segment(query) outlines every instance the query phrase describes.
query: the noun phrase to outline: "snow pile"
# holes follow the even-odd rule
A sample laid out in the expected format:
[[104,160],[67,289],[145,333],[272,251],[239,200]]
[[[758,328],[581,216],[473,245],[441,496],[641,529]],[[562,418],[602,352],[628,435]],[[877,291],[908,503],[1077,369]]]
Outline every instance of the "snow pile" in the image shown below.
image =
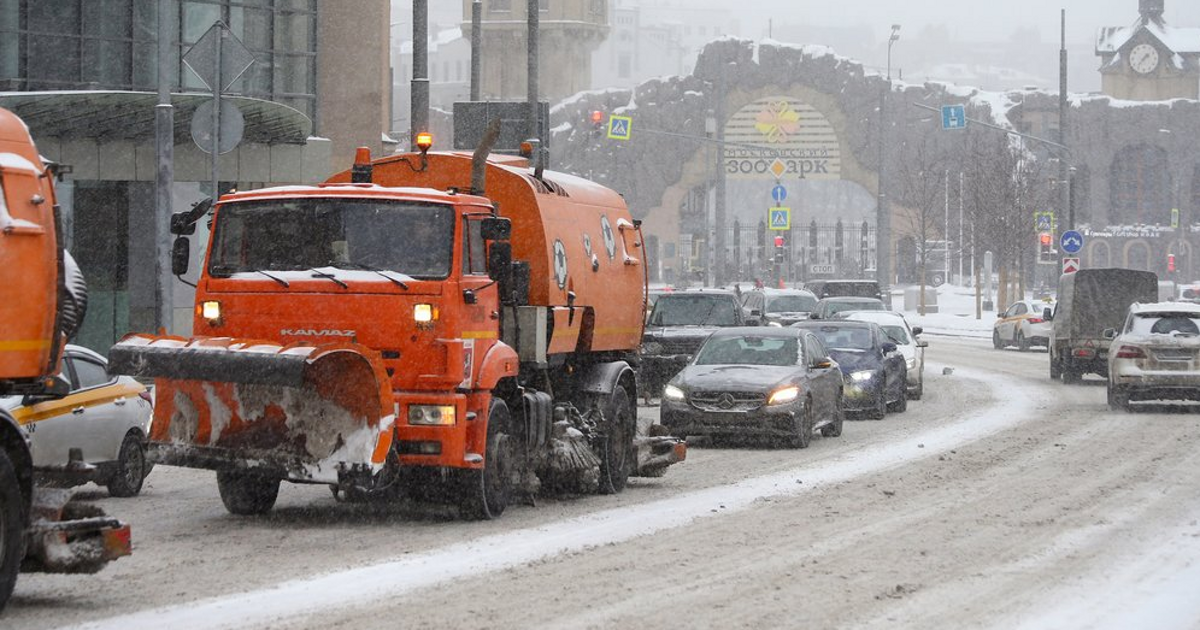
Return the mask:
[[[975,288],[945,284],[937,288],[937,312],[921,315],[915,310],[903,311],[906,319],[911,326],[921,326],[926,334],[965,337],[990,338],[997,315],[996,311],[983,311],[980,318],[976,319]],[[893,306],[899,311],[903,306],[903,294],[893,295]]]

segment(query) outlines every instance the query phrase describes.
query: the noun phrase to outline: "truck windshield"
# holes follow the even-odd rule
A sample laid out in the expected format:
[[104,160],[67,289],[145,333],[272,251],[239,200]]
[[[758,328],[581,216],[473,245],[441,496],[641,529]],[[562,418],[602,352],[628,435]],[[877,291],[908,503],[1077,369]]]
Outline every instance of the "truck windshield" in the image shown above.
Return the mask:
[[291,199],[225,204],[218,211],[209,270],[212,276],[228,276],[237,272],[306,270],[323,267],[387,270],[416,278],[438,279],[448,277],[451,267],[455,215],[452,207],[442,204],[422,204],[359,199]]

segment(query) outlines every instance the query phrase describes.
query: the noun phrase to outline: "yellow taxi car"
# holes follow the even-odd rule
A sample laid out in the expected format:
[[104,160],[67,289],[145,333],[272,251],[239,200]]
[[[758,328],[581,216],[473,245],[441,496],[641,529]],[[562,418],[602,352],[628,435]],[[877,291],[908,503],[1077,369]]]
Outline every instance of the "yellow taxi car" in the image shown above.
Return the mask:
[[[71,383],[70,395],[58,399],[30,396],[0,396],[0,405],[9,411],[30,436],[36,474],[44,481],[58,485],[79,485],[90,481],[106,486],[113,497],[130,497],[138,494],[151,467],[146,458],[146,443],[152,416],[152,398],[145,386],[129,376],[109,376],[104,356],[82,347],[67,345],[64,352],[61,376]],[[79,449],[83,461],[71,462],[71,449]]]
[[1040,300],[1021,300],[1010,305],[1008,309],[999,314],[993,328],[993,346],[997,349],[1002,349],[1008,346],[1015,346],[1021,351],[1028,351],[1031,346],[1048,346],[1052,324],[1045,317],[1045,309],[1054,310],[1054,301]]

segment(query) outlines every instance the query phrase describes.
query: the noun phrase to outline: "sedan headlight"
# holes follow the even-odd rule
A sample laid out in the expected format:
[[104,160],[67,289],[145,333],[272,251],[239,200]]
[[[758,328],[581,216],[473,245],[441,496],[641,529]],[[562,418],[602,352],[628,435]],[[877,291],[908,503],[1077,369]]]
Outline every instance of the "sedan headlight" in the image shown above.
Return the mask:
[[647,342],[642,345],[642,354],[656,355],[661,354],[663,350],[663,344],[656,342]]
[[852,372],[850,376],[853,381],[859,382],[863,382],[871,380],[875,376],[875,372],[870,370],[865,370],[861,371]]
[[915,370],[917,366],[916,358],[914,357],[906,361],[907,365],[907,369],[911,370]]
[[768,400],[768,405],[782,404],[793,401],[798,397],[800,390],[798,386],[790,386],[776,390],[771,394]]
[[686,396],[682,389],[676,386],[668,384],[664,388],[662,395],[664,399],[676,401],[680,401],[685,400]]
[[455,417],[456,413],[454,405],[410,405],[408,412],[408,423],[411,425],[451,425],[455,424]]

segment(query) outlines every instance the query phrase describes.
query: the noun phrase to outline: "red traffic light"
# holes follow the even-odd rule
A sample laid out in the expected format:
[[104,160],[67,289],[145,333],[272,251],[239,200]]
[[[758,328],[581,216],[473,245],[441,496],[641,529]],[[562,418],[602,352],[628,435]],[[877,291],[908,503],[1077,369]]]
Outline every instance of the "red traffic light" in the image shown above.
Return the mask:
[[591,113],[591,120],[593,124],[598,125],[603,124],[604,114],[601,110],[593,110]]
[[1176,272],[1175,254],[1169,254],[1167,258],[1167,268],[1168,272]]
[[774,243],[775,247],[780,248],[784,246],[784,237],[780,235],[776,235],[774,238]]
[[1046,232],[1040,233],[1039,240],[1041,246],[1045,247],[1049,247],[1052,241],[1052,237],[1050,233]]

